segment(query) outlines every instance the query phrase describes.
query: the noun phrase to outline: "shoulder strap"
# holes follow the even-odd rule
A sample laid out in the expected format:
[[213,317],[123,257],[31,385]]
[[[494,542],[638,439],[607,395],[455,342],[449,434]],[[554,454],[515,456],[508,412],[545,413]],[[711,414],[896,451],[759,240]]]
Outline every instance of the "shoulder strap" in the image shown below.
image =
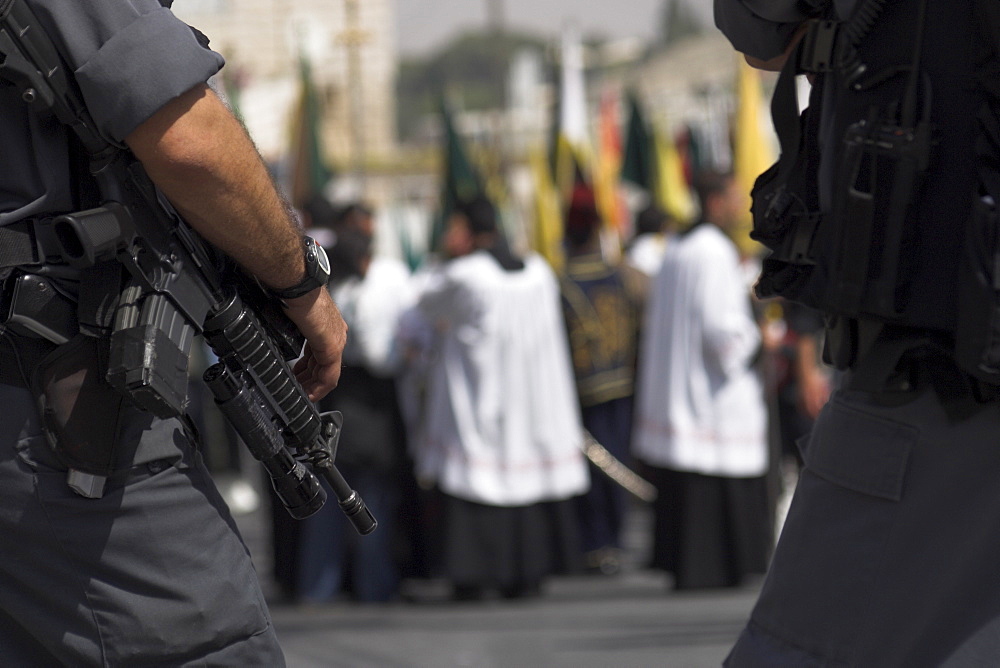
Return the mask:
[[[823,75],[835,68],[847,73],[847,79],[853,79],[864,69],[857,52],[858,43],[869,33],[887,0],[859,0],[849,21],[839,22],[829,18],[811,20],[809,28],[781,71],[771,102],[772,118],[781,149],[778,176],[783,182],[795,167],[795,158],[801,147],[802,134],[799,119],[800,114],[796,85],[796,76],[800,74]],[[814,86],[814,90],[821,88],[818,81]],[[811,102],[810,106],[816,109],[819,105]]]
[[771,249],[773,260],[794,263],[808,262],[809,249],[818,220],[818,202],[814,185],[815,165],[811,169],[807,163],[815,161],[815,151],[807,150],[806,141],[818,135],[820,101],[819,97],[820,81],[814,83],[808,110],[802,115],[799,108],[796,78],[804,61],[821,79],[830,66],[837,25],[831,21],[814,21],[807,34],[789,58],[779,76],[771,101],[772,122],[779,141],[780,153],[778,162],[756,180],[752,193],[753,199],[752,210],[754,226],[751,236]]

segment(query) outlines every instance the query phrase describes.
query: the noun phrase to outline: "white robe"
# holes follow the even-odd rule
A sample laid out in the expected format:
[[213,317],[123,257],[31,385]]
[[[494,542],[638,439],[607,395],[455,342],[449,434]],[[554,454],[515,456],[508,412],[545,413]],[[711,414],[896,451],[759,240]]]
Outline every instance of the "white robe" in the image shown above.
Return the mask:
[[418,477],[435,480],[444,493],[474,502],[502,506],[517,506],[567,498],[583,493],[589,485],[588,473],[581,450],[582,430],[565,330],[561,316],[557,280],[548,265],[537,255],[527,257],[523,271],[504,271],[490,254],[480,251],[444,264],[424,280],[418,304],[419,313],[436,329],[436,360],[427,365],[427,402],[414,456]]
[[343,355],[345,364],[361,365],[375,375],[382,377],[392,376],[399,370],[401,353],[398,347],[396,334],[401,316],[413,303],[414,291],[408,268],[401,261],[387,257],[374,257],[364,278],[352,277],[331,286],[331,294],[349,327],[348,339]]
[[636,237],[626,254],[626,260],[628,264],[643,272],[646,276],[655,277],[662,264],[663,255],[668,244],[668,238],[667,234],[647,233]]
[[753,477],[763,475],[767,466],[767,414],[761,379],[750,363],[760,346],[760,333],[752,313],[750,299],[735,246],[716,225],[703,224],[686,235],[678,237],[666,248],[663,264],[651,288],[640,357],[638,400],[632,450],[639,458],[655,466],[724,477]]

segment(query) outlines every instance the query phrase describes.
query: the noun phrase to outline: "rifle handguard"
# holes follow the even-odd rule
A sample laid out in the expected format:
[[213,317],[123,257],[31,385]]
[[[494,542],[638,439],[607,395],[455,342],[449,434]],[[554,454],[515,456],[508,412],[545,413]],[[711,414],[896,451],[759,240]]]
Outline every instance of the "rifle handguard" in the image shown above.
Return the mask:
[[204,373],[203,378],[215,397],[216,404],[256,459],[261,462],[270,475],[275,492],[289,513],[296,519],[304,519],[319,510],[325,503],[327,496],[316,477],[286,449],[281,432],[264,411],[259,399],[248,385],[221,362],[211,365]]
[[351,489],[333,463],[342,417],[336,412],[321,415],[294,376],[288,364],[253,312],[244,305],[239,295],[234,292],[206,321],[204,335],[224,363],[236,369],[243,369],[262,386],[256,407],[265,420],[280,436],[282,441],[308,460],[313,470],[325,479],[338,499],[342,509],[360,534],[365,535],[373,531],[378,524],[357,492]]

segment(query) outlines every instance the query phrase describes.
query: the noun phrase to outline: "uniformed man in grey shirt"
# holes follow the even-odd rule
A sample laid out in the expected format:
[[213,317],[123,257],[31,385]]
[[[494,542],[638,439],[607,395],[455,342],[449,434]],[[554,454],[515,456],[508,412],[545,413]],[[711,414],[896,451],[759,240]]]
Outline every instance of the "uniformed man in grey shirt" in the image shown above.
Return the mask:
[[[905,295],[897,321],[886,323],[859,311],[848,334],[833,336],[845,316],[835,308],[823,309],[840,320],[828,320],[827,348],[846,373],[802,448],[805,465],[767,577],[749,621],[726,661],[728,666],[985,666],[1000,662],[1000,485],[1000,409],[1000,390],[958,362],[957,327],[963,321],[961,269],[968,260],[963,242],[974,201],[991,208],[998,200],[995,190],[975,191],[976,184],[997,183],[999,96],[995,84],[1000,55],[1000,24],[983,23],[986,4],[997,17],[996,1],[970,0],[714,0],[716,24],[754,67],[777,71],[794,55],[809,18],[820,18],[842,23],[867,11],[850,73],[838,62],[815,80],[822,113],[818,131],[820,225],[852,226],[857,220],[832,217],[838,191],[837,164],[849,124],[872,123],[872,108],[895,113],[907,102],[898,92],[915,81],[915,101],[931,123],[933,142],[925,177],[908,201],[908,244],[902,252],[914,261],[904,266],[894,295]],[[981,251],[998,258],[996,242],[984,240]],[[910,62],[918,62],[919,77],[907,77]],[[980,141],[991,122],[993,145]],[[876,225],[893,212],[878,210]],[[872,248],[889,243],[876,235]],[[834,251],[820,246],[815,258]]]
[[[202,665],[279,666],[284,662],[247,548],[180,421],[156,419],[119,399],[99,400],[94,409],[114,438],[117,466],[101,498],[85,498],[68,488],[66,470],[43,435],[38,404],[29,389],[32,371],[26,351],[49,353],[49,364],[79,347],[79,336],[49,352],[47,343],[4,328],[0,332],[0,575],[0,663],[6,666],[78,665]],[[25,0],[64,58],[98,128],[107,140],[130,148],[165,196],[203,237],[231,256],[269,287],[279,290],[299,284],[306,272],[301,234],[245,131],[205,82],[223,66],[223,59],[201,43],[195,33],[156,0]],[[67,129],[54,119],[33,114],[14,86],[0,86],[0,226],[13,229],[31,219],[76,210],[84,198],[80,162],[75,159]],[[313,400],[336,386],[347,329],[325,288],[287,301],[286,312],[307,338],[306,350],[295,371]],[[62,293],[73,294],[73,271],[64,266],[54,272]],[[21,268],[44,272],[43,266]]]

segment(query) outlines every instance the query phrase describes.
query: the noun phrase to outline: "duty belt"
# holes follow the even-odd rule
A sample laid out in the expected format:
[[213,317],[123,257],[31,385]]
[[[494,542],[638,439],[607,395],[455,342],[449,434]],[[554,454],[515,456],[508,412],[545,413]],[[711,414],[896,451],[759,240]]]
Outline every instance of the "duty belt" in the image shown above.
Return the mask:
[[100,215],[105,209],[97,208],[69,213],[56,213],[26,218],[0,227],[0,278],[12,267],[46,264],[70,264],[76,267],[86,267],[94,264],[95,258],[87,255],[80,244],[89,242],[100,243],[106,228],[106,216]]
[[51,227],[36,224],[36,218],[22,220],[0,227],[0,273],[15,266],[41,264],[46,259],[46,252],[42,249],[54,247],[54,235],[51,231]]

